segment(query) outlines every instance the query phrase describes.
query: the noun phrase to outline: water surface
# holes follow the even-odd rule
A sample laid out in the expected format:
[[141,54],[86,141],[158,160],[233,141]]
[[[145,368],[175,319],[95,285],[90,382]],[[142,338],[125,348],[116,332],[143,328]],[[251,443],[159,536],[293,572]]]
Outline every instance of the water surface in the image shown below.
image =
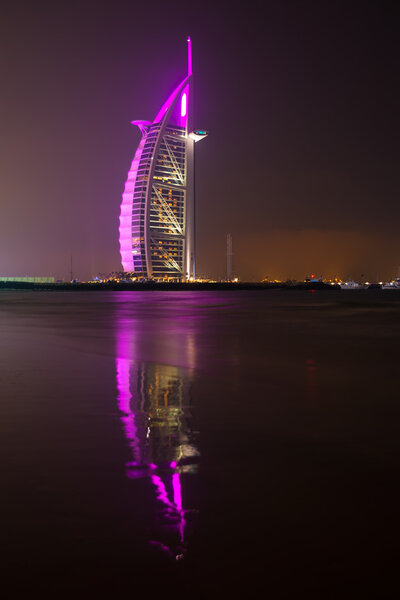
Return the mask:
[[1,482],[3,578],[18,591],[60,596],[70,590],[84,594],[108,591],[123,596],[145,591],[148,597],[179,595],[208,598],[255,591],[261,583],[272,598],[290,597],[343,598],[345,592],[357,597],[391,597],[396,580],[398,535],[399,404],[398,354],[400,327],[400,296],[395,292],[286,291],[186,292],[14,292],[0,291]]

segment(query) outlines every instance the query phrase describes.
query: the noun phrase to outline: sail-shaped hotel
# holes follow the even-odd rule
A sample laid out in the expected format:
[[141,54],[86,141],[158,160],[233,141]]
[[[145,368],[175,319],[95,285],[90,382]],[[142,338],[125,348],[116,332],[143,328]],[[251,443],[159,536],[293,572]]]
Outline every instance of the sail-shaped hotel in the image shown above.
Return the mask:
[[205,131],[191,130],[191,100],[192,62],[191,41],[188,37],[188,71],[187,75],[165,102],[153,121],[133,121],[140,129],[142,137],[133,159],[123,193],[119,226],[121,261],[125,272],[132,272],[147,278],[185,280],[195,277],[195,213],[194,190],[194,144],[208,135]]

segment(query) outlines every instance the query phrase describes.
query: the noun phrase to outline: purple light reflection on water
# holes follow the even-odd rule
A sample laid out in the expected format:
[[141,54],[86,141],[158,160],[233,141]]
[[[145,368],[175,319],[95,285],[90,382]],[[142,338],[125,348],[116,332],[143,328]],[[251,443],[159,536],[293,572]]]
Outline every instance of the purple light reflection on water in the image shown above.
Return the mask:
[[[161,529],[169,532],[169,544],[153,541],[151,543],[177,559],[181,559],[185,551],[186,518],[182,498],[182,485],[181,472],[187,470],[187,466],[180,466],[179,458],[187,458],[185,451],[198,458],[198,453],[190,443],[186,433],[187,425],[182,423],[183,405],[187,400],[187,374],[175,366],[152,363],[137,362],[135,349],[140,348],[142,343],[140,330],[135,321],[124,314],[118,321],[116,372],[119,410],[123,413],[121,420],[126,438],[133,454],[132,460],[126,463],[126,474],[129,479],[146,478],[151,482],[154,496],[160,505],[160,514],[156,521],[161,525]],[[189,359],[189,364],[193,365],[193,340],[189,334],[185,339],[185,352]],[[174,533],[172,537],[176,540],[171,542],[171,526]],[[171,460],[171,451],[177,457]],[[175,440],[172,447],[171,440]]]
[[175,510],[176,508],[174,504],[170,500],[167,493],[165,485],[163,481],[159,475],[151,475],[151,479],[156,489],[157,498],[168,508]]
[[180,517],[179,526],[181,542],[183,543],[184,539],[184,535],[185,523],[184,513],[182,505],[182,496],[181,483],[179,473],[174,473],[172,476],[173,495],[174,499],[174,505],[175,505]]
[[130,361],[126,359],[117,357],[116,362],[117,389],[118,391],[118,404],[119,410],[125,415],[120,417],[122,423],[123,423],[125,435],[133,452],[135,460],[135,464],[139,462],[138,449],[138,441],[137,428],[135,422],[135,417],[130,408],[130,401],[132,397],[129,386],[129,373]]

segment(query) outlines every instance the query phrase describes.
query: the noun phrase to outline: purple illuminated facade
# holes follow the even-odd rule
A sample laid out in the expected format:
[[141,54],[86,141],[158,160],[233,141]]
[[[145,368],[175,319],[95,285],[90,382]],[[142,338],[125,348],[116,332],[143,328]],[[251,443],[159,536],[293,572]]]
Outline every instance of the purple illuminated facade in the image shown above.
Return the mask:
[[136,273],[148,278],[187,279],[195,276],[194,181],[194,143],[205,136],[206,132],[191,131],[190,114],[190,89],[192,73],[191,41],[188,37],[188,74],[165,102],[153,121],[133,121],[140,129],[142,137],[132,162],[122,198],[119,233],[121,260],[124,271]]

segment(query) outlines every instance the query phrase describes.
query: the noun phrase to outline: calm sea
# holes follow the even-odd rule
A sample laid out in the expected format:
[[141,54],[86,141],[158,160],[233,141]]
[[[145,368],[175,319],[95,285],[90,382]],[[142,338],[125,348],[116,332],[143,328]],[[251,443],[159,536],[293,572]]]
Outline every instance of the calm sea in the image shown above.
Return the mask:
[[266,598],[392,598],[397,586],[400,442],[399,427],[399,373],[400,295],[395,292],[336,291],[302,292],[273,290],[248,292],[0,292],[0,384],[1,560],[2,586],[11,585],[15,594],[40,592],[43,597],[96,597],[101,591],[120,599],[140,593],[147,597],[230,598],[236,591],[254,598],[261,585]]

